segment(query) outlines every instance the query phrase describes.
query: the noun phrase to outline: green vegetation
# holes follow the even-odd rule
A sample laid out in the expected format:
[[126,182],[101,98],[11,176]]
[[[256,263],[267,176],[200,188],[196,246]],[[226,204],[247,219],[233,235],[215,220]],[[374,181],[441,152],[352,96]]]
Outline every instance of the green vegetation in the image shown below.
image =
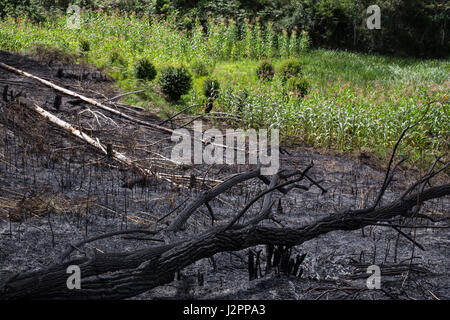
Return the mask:
[[293,77],[301,77],[303,74],[302,69],[303,71],[303,67],[301,63],[299,61],[292,59],[289,60],[283,63],[280,69],[280,76],[284,83],[285,82],[290,78]]
[[190,65],[190,69],[194,75],[195,75],[198,77],[209,76],[213,69],[213,67],[206,62],[195,59],[195,60],[192,61]]
[[176,101],[180,100],[181,96],[189,92],[192,87],[192,78],[188,71],[185,67],[176,67],[170,66],[163,69],[158,79],[158,83],[160,86],[163,94],[165,94],[169,101]]
[[80,45],[79,45],[81,53],[85,54],[90,51],[90,44],[88,40],[84,39],[80,40]]
[[273,64],[268,61],[263,61],[258,67],[256,71],[256,73],[257,75],[260,80],[271,80],[273,77],[275,72],[274,69]]
[[[151,81],[155,79],[157,74],[157,70],[154,66],[148,59],[145,58],[138,61],[135,67],[135,74],[136,78],[143,80]],[[117,61],[118,57],[116,56],[112,58],[113,61]]]
[[[37,22],[46,21],[49,15],[65,12],[69,4],[76,4],[85,9],[95,10],[99,9],[111,12],[119,11],[125,15],[132,12],[140,16],[148,16],[161,15],[170,16],[176,27],[183,31],[189,32],[194,28],[197,18],[205,28],[208,20],[212,17],[228,20],[232,19],[237,22],[237,29],[240,33],[246,26],[245,19],[258,20],[261,25],[272,24],[273,35],[273,43],[279,42],[282,56],[289,48],[280,33],[295,34],[300,30],[309,32],[312,48],[345,49],[362,52],[421,57],[448,57],[450,50],[450,41],[448,29],[448,18],[450,14],[450,2],[446,0],[188,0],[59,0],[1,0],[0,5],[0,19],[8,16],[19,17],[26,16]],[[380,30],[369,30],[366,26],[367,8],[372,5],[378,5],[382,13]]]
[[208,78],[204,80],[203,91],[204,96],[207,98],[211,98],[215,100],[219,95],[220,90],[220,86],[219,82],[215,79]]
[[293,76],[295,77],[292,77],[287,80],[286,87],[289,93],[302,97],[304,97],[309,91],[309,84],[307,80],[305,78],[301,77]]
[[[308,50],[309,36],[308,32],[277,32],[272,25],[260,22],[208,19],[204,27],[199,20],[191,20],[191,30],[178,30],[174,20],[152,17],[151,24],[147,16],[108,14],[102,12],[84,11],[81,31],[66,28],[66,18],[62,16],[36,24],[27,18],[7,18],[0,22],[0,49],[31,52],[37,47],[69,54],[79,51],[81,39],[89,39],[89,49],[84,55],[83,60],[106,70],[124,91],[146,90],[138,95],[125,97],[125,102],[142,105],[156,112],[182,108],[189,104],[199,104],[190,112],[201,113],[205,98],[203,90],[206,77],[217,80],[220,88],[218,97],[214,102],[214,111],[235,115],[228,124],[248,128],[279,128],[283,140],[287,142],[345,151],[354,150],[374,152],[383,158],[393,147],[403,128],[421,118],[430,101],[437,101],[431,104],[427,114],[421,123],[408,132],[401,151],[415,160],[429,161],[434,155],[447,152],[450,135],[448,102],[450,65],[448,60],[420,60],[409,58],[399,58],[321,49]],[[152,62],[159,74],[157,83],[138,81],[134,68],[142,58]],[[274,68],[273,81],[259,81],[257,70],[263,60],[270,60]],[[164,96],[171,100],[166,103]]]

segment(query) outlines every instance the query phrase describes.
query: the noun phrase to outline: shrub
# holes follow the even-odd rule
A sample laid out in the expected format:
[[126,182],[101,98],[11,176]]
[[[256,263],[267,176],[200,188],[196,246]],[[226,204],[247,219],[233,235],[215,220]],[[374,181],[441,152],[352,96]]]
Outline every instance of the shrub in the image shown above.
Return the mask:
[[193,60],[190,65],[190,69],[194,75],[198,77],[207,76],[212,72],[212,67],[206,62],[199,60]]
[[109,60],[111,64],[118,64],[124,66],[128,65],[127,64],[127,62],[121,53],[117,50],[113,50],[110,55]]
[[203,84],[203,94],[206,96],[204,97],[216,99],[218,97],[220,88],[219,82],[215,79],[208,78],[207,80],[206,78]]
[[270,61],[263,61],[258,67],[256,71],[257,75],[260,80],[270,80],[273,78],[274,74],[274,68]]
[[280,72],[280,76],[283,81],[287,81],[289,78],[294,77],[301,77],[303,74],[303,66],[299,61],[292,59],[291,59],[282,64],[282,65],[279,72]]
[[157,74],[156,68],[154,66],[148,59],[144,58],[144,59],[139,60],[135,66],[135,72],[136,78],[150,81],[154,80]]
[[166,96],[169,100],[176,101],[180,99],[182,95],[187,94],[192,87],[192,78],[188,71],[185,67],[180,67],[176,68],[172,66],[169,66],[162,71],[159,77],[158,82],[160,86],[162,91]]
[[286,86],[286,90],[291,93],[295,95],[297,95],[303,97],[309,92],[309,87],[310,87],[309,83],[307,79],[303,77],[292,77],[287,80]]

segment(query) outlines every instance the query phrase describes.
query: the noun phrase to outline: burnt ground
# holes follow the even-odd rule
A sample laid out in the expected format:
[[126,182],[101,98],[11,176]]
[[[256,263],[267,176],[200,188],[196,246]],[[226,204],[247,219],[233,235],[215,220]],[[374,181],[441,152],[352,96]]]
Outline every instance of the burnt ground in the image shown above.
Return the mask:
[[[114,148],[154,172],[165,174],[164,178],[143,179],[137,171],[114,162],[80,140],[53,126],[25,107],[1,101],[0,108],[0,282],[12,273],[36,270],[60,261],[61,256],[70,246],[86,238],[114,231],[168,224],[178,211],[170,213],[214,185],[214,180],[223,181],[232,174],[249,170],[247,165],[221,166],[176,166],[166,160],[170,156],[173,145],[170,134],[141,126],[68,96],[62,95],[61,106],[55,105],[56,91],[35,81],[0,68],[0,88],[19,93],[103,143],[112,143]],[[402,228],[426,249],[422,251],[390,227],[374,226],[351,232],[332,232],[293,248],[294,254],[307,253],[301,277],[287,276],[273,271],[256,280],[248,281],[247,258],[248,250],[222,253],[200,261],[182,270],[178,279],[167,285],[150,290],[134,299],[448,299],[450,295],[449,266],[449,236],[444,222],[434,223],[420,218],[417,223],[421,228]],[[383,170],[362,153],[359,157],[319,153],[310,149],[285,146],[289,153],[281,156],[283,168],[304,168],[313,160],[314,166],[310,173],[329,191],[324,194],[314,186],[307,191],[294,189],[286,196],[279,195],[282,210],[275,213],[275,221],[264,221],[267,225],[300,226],[348,208],[360,208],[372,202],[384,178]],[[156,124],[162,121],[146,111],[113,103],[107,100],[120,93],[113,81],[92,67],[41,60],[0,51],[0,61],[92,98],[137,118]],[[215,224],[225,223],[254,196],[266,187],[259,181],[252,180],[230,190],[210,203],[216,217]],[[161,238],[119,236],[97,241],[76,249],[70,257],[134,250],[160,244]],[[419,172],[401,167],[395,180],[386,192],[384,203],[394,200],[419,176]],[[212,223],[206,208],[200,208],[188,221],[187,229],[179,233],[180,238],[206,230]],[[450,205],[448,197],[428,202],[421,212],[439,219],[448,216]],[[380,265],[382,272],[382,290],[368,290],[365,284],[367,265]],[[411,227],[416,221],[403,218],[397,222]],[[204,285],[197,283],[199,272],[204,275]],[[251,211],[255,213],[262,204],[257,203]],[[263,249],[261,259],[264,270],[265,253]],[[197,178],[192,186],[191,175]]]

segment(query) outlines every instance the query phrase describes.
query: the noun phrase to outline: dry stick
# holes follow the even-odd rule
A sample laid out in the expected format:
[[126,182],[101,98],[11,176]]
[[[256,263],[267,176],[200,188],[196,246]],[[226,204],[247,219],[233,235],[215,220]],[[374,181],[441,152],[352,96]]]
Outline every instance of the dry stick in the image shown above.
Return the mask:
[[[262,208],[258,214],[254,219],[247,223],[248,225],[251,224],[256,224],[261,221],[267,218],[268,217],[275,202],[276,201],[272,201],[272,197],[273,193],[271,192],[267,192],[269,193],[266,193],[263,200],[263,204]],[[268,187],[269,190],[274,188],[277,184],[280,177],[280,171],[273,176],[271,181]]]
[[185,128],[186,126],[190,124],[196,120],[203,118],[203,115],[197,115],[199,116],[195,116],[194,118],[187,122],[183,124],[178,128],[182,129],[180,128]]
[[156,223],[157,224],[169,216],[174,212],[178,210],[182,205],[188,201],[188,199],[185,199],[182,203],[175,208],[167,214],[157,220]]
[[125,96],[138,93],[145,92],[145,90],[136,90],[138,91],[129,92],[121,94],[118,95],[107,100],[109,101],[113,101],[117,99],[121,98]]
[[151,241],[160,242],[164,242],[164,240],[153,238],[138,237],[128,236],[123,236],[120,238],[127,240],[138,240]]
[[412,191],[419,185],[423,183],[428,181],[435,176],[446,169],[449,166],[450,162],[447,162],[443,167],[436,171],[433,171],[436,165],[440,158],[439,156],[435,161],[427,174],[425,175],[415,183],[412,185],[402,194],[401,199],[403,199]]
[[62,120],[35,104],[30,105],[30,104],[21,99],[20,98],[19,103],[30,107],[39,114],[55,125],[65,130],[86,142],[97,149],[101,150],[106,155],[107,151],[99,141],[92,138],[74,127],[70,124]]
[[386,172],[384,181],[382,186],[372,207],[373,209],[378,205],[382,198],[385,192],[393,177],[396,168],[407,159],[403,159],[398,163],[394,167],[391,172],[391,167],[397,150],[407,131],[416,126],[419,122],[423,120],[427,113],[430,107],[431,103],[436,101],[430,101],[427,106],[425,111],[421,118],[414,123],[406,127],[402,132],[400,136],[395,145],[390,158]]
[[[414,225],[417,225],[418,215],[420,208],[421,208],[420,197],[422,194],[426,185],[429,181],[429,179],[424,181],[423,181],[419,187],[419,190],[417,200],[417,205],[411,210],[413,214],[412,215],[414,218]],[[415,246],[413,246],[411,252],[411,257],[408,271],[405,276],[404,280],[402,284],[402,289],[408,278],[411,271],[414,257],[415,250]],[[415,241],[417,233],[417,229],[415,227],[413,230],[413,237],[409,240],[412,241],[415,245]],[[435,161],[435,162],[432,166],[432,168],[434,168],[435,165],[437,161]],[[430,172],[434,169],[429,169],[429,173]]]
[[[102,152],[107,156],[108,153],[105,147],[99,142],[98,138],[95,140],[83,132],[77,129],[70,124],[65,121],[60,119],[37,105],[36,103],[31,104],[23,99],[18,99],[22,104],[32,108],[32,109],[52,123],[60,127],[81,139]],[[114,152],[112,158],[119,162],[128,166],[136,168],[141,171],[145,175],[153,175],[158,178],[163,179],[171,183],[174,182],[167,178],[170,177],[185,179],[189,179],[190,176],[175,175],[169,174],[152,172],[151,170],[144,168],[136,166],[133,160],[120,153]],[[208,179],[209,182],[216,183],[221,182],[220,180]]]
[[157,231],[153,231],[138,229],[134,229],[132,230],[128,230],[112,232],[101,235],[86,239],[75,244],[76,245],[71,245],[71,247],[61,255],[60,260],[63,261],[72,253],[74,249],[81,246],[91,242],[111,237],[119,235],[128,234],[138,233],[142,233],[154,235],[158,233]]
[[[422,250],[423,251],[425,251],[425,249],[422,245],[412,238],[403,232],[397,227],[396,226],[392,226],[393,229],[395,230],[404,237],[410,241],[416,246]],[[415,229],[415,225],[413,228]]]
[[[283,183],[272,187],[270,187],[266,190],[258,195],[249,202],[238,214],[222,231],[223,232],[231,228],[245,213],[258,199],[265,195],[283,187],[300,181],[303,180],[308,171],[312,168],[313,164],[310,164],[302,173],[300,177]],[[271,184],[272,186],[272,181]]]
[[207,208],[211,218],[211,224],[214,225],[214,222],[216,219],[214,215],[214,213],[208,201],[207,203],[206,201],[205,205]]
[[182,113],[183,113],[188,110],[196,106],[198,106],[198,104],[194,104],[192,105],[187,107],[183,109],[174,115],[165,120],[158,124],[161,125],[162,125],[172,120]]
[[[433,171],[435,167],[441,158],[442,157],[437,157],[426,175],[421,178],[414,184],[404,192],[400,199],[404,199],[404,197],[412,191],[416,186],[420,184],[419,196],[422,193],[425,186],[431,178],[440,172],[448,166],[448,162],[444,167],[434,173]],[[415,236],[416,235],[415,231],[417,227],[415,221],[413,229],[414,229],[414,237],[412,238],[407,235],[401,231],[398,227],[391,225],[396,231],[422,250],[425,251],[424,247],[417,242],[416,243]],[[422,217],[431,219],[426,216],[418,213],[420,207],[417,207],[414,214],[416,218]],[[390,225],[389,221],[387,225]],[[412,259],[411,262],[412,264]]]

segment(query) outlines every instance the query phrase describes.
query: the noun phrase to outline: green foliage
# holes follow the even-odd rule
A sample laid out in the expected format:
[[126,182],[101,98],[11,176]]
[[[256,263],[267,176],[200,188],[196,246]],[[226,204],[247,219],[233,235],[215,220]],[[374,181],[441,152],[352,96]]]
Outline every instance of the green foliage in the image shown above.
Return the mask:
[[287,80],[286,86],[286,90],[290,93],[298,96],[303,97],[309,92],[309,85],[310,87],[308,80],[304,77],[292,77]]
[[[38,42],[44,46],[39,55],[58,61],[79,49],[80,39],[90,39],[89,61],[106,70],[117,79],[117,85],[126,92],[145,89],[145,93],[125,97],[126,102],[159,110],[166,108],[182,109],[185,102],[202,104],[205,99],[203,92],[203,76],[193,80],[193,90],[186,89],[187,97],[178,103],[167,103],[156,85],[144,83],[136,78],[134,67],[140,58],[145,57],[159,69],[172,65],[194,65],[196,59],[214,67],[208,76],[220,82],[220,94],[213,104],[216,111],[240,116],[229,120],[234,125],[244,128],[279,128],[283,141],[302,141],[313,146],[343,150],[366,150],[389,153],[405,126],[419,120],[428,99],[441,102],[432,105],[429,115],[417,126],[408,131],[401,151],[416,160],[418,150],[428,157],[447,152],[450,135],[448,112],[448,78],[450,64],[448,60],[430,60],[392,57],[335,50],[306,50],[302,43],[308,42],[308,36],[301,28],[283,33],[277,26],[253,21],[221,21],[209,19],[205,22],[195,21],[191,32],[177,30],[177,21],[170,18],[154,18],[150,24],[148,18],[135,15],[108,14],[86,10],[82,13],[83,23],[89,26],[76,31],[66,28],[66,16],[61,16],[37,24],[25,17],[16,18],[8,17],[0,21],[0,49],[13,51],[30,52]],[[277,73],[272,81],[258,81],[255,73],[261,59],[270,59],[276,70],[281,70],[290,61],[302,62],[301,74],[293,77],[306,78],[310,84],[307,95],[286,94],[286,84]],[[280,57],[279,34],[289,39],[281,52],[289,53],[290,59]],[[225,34],[233,35],[227,28],[242,30],[224,42]]]
[[290,59],[285,62],[284,62],[280,68],[279,73],[280,77],[284,82],[288,80],[289,78],[294,77],[298,77],[302,76],[303,72],[303,66],[300,61],[294,59]]
[[151,81],[154,80],[157,74],[157,71],[155,67],[148,59],[144,58],[144,59],[139,60],[135,66],[135,74],[136,78],[143,80]]
[[158,79],[158,83],[160,86],[163,93],[165,94],[169,101],[178,101],[182,95],[187,94],[192,87],[192,78],[188,71],[185,67],[177,67],[169,66],[162,70]]
[[273,77],[275,72],[272,63],[269,61],[264,61],[262,62],[261,62],[256,71],[256,73],[259,79],[262,80],[271,80]]
[[219,83],[216,79],[208,78],[204,80],[203,87],[203,93],[206,98],[210,98],[217,99],[217,98],[219,95],[220,87]]
[[[223,20],[223,28],[219,28],[221,49],[215,53],[223,59],[229,55],[239,58],[243,56],[257,58],[281,56],[285,58],[299,53],[299,48],[305,50],[310,45],[314,47],[348,49],[366,52],[373,52],[422,57],[447,57],[450,51],[450,42],[448,28],[448,16],[450,16],[450,2],[445,0],[375,0],[371,1],[365,0],[251,0],[239,1],[235,0],[199,1],[169,0],[138,0],[134,1],[116,0],[1,0],[0,5],[0,18],[26,16],[37,23],[53,19],[55,14],[63,14],[70,3],[79,5],[84,9],[112,11],[117,10],[125,14],[136,12],[138,16],[149,15],[151,20],[158,19],[155,15],[163,15],[174,21],[174,25],[190,31],[194,26],[197,19],[201,20],[202,25],[206,26],[210,17]],[[369,30],[366,25],[366,10],[369,5],[378,5],[382,13],[382,30]],[[248,22],[255,17],[259,22]],[[300,35],[293,38],[292,33]],[[309,33],[300,33],[301,29]]]
[[115,49],[110,53],[109,62],[110,64],[114,65],[118,64],[119,65],[126,66],[127,64],[124,57],[121,52],[117,49]]

